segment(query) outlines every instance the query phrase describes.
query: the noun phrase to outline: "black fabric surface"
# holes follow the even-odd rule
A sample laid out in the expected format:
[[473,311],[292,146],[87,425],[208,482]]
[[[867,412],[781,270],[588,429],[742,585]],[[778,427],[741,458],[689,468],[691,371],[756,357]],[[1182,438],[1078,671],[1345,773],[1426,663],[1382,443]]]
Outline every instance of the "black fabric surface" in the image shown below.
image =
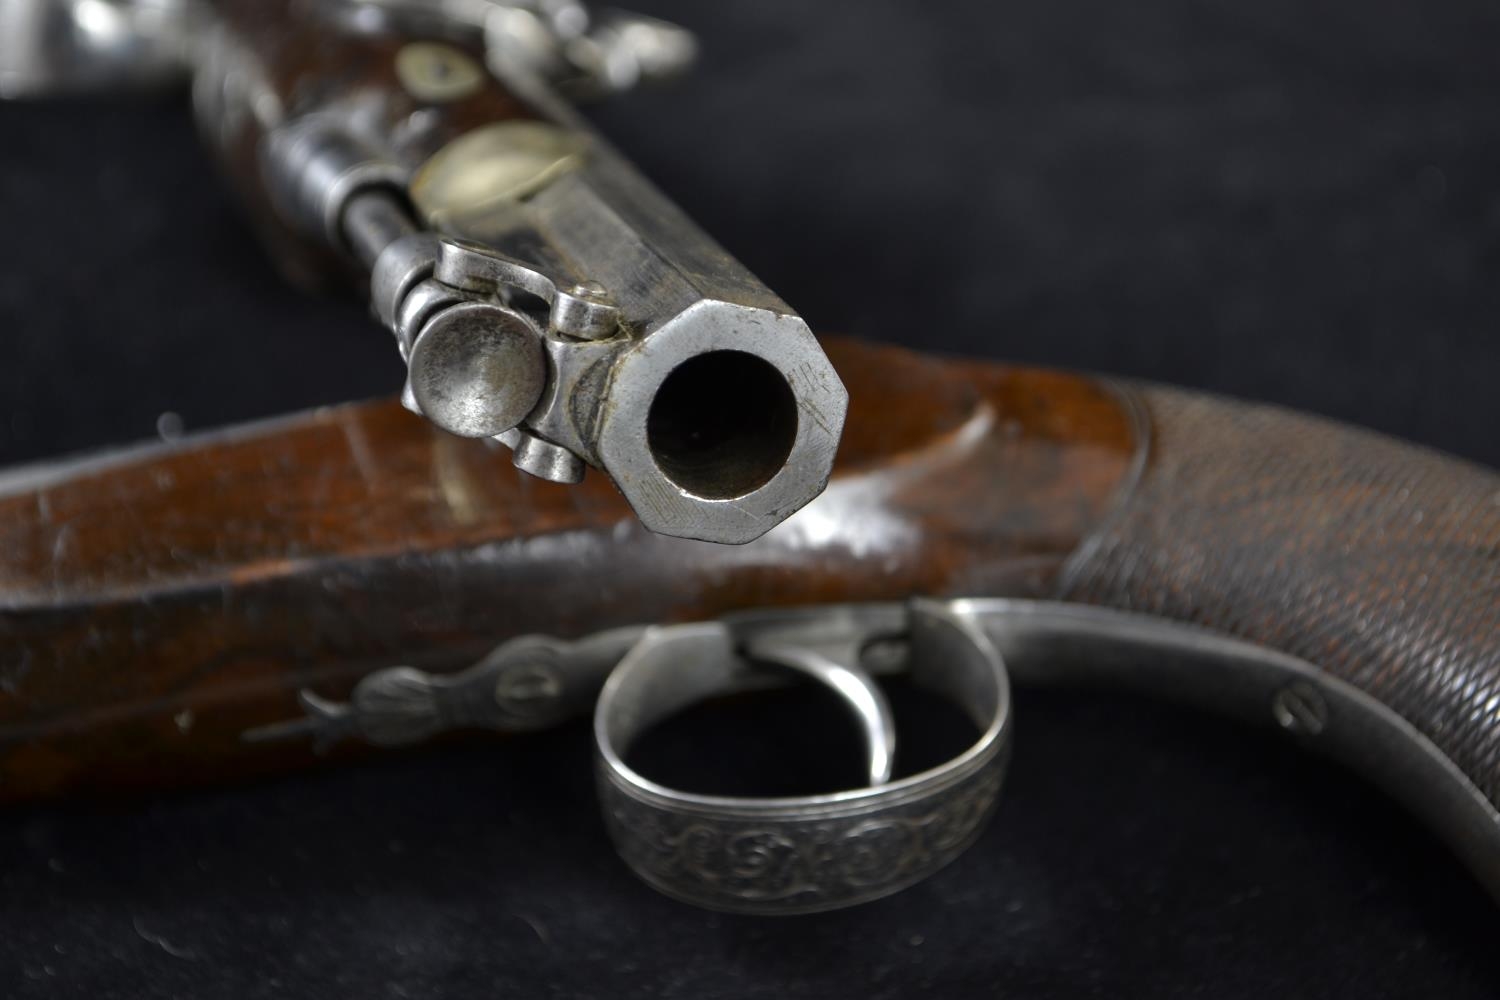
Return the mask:
[[[820,328],[945,351],[1131,374],[1297,405],[1500,465],[1500,338],[1500,7],[1475,0],[1430,3],[1035,0],[1004,4],[870,0],[857,4],[651,2],[642,6],[700,30],[706,57],[693,81],[596,110],[601,127],[690,212]],[[1263,734],[1133,700],[1022,691],[1013,767],[999,818],[969,856],[911,892],[847,913],[769,921],[705,914],[655,896],[614,860],[594,806],[587,731],[579,725],[498,747],[452,748],[260,785],[117,806],[32,808],[0,817],[0,996],[13,997],[1076,997],[1493,997],[1500,993],[1497,908],[1424,830],[1355,777]],[[152,436],[159,413],[173,410],[192,429],[393,390],[400,371],[388,339],[351,302],[304,296],[279,281],[198,150],[182,100],[0,107],[0,459],[11,462]],[[772,707],[740,706],[738,717],[684,720],[658,749],[757,732]],[[767,772],[822,745],[810,737],[752,765]],[[774,707],[785,732],[827,718],[799,705]],[[918,714],[917,739],[942,735],[942,721]]]

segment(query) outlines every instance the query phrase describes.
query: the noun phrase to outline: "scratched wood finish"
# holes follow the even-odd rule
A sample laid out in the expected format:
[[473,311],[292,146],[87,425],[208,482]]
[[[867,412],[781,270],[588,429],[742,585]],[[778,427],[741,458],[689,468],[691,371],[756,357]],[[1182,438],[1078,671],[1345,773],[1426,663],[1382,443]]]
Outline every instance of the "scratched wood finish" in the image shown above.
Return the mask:
[[337,407],[273,425],[93,463],[0,499],[0,797],[192,783],[313,763],[306,746],[243,744],[244,729],[300,714],[293,694],[303,686],[340,698],[363,673],[400,662],[443,672],[461,668],[508,636],[537,630],[567,637],[618,624],[707,618],[736,608],[948,594],[1051,595],[1064,563],[1110,509],[1138,451],[1132,411],[1105,383],[1068,374],[930,359],[891,348],[828,340],[825,346],[851,392],[851,411],[835,477],[825,496],[754,544],[724,547],[645,533],[604,476],[567,488],[517,473],[504,450],[447,435],[389,401]]

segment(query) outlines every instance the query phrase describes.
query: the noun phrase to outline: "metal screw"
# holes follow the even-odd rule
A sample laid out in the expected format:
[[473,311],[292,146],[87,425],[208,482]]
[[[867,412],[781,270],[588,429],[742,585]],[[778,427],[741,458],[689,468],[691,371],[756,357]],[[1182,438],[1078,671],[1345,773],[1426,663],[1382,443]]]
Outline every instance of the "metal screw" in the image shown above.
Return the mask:
[[1279,726],[1291,732],[1314,736],[1322,732],[1328,722],[1328,710],[1326,702],[1321,694],[1312,684],[1302,681],[1297,681],[1278,691],[1272,700],[1272,714]]

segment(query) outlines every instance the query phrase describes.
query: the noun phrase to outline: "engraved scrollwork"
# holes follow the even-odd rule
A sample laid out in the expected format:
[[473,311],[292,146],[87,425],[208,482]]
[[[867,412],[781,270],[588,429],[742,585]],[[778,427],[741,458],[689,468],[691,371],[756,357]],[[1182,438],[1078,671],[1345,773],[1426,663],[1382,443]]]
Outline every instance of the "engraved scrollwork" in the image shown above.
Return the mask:
[[[907,611],[909,653],[903,665],[916,682],[951,697],[980,728],[976,741],[965,752],[931,769],[891,782],[887,756],[864,788],[826,794],[775,798],[712,796],[666,787],[634,771],[625,758],[637,734],[682,706],[722,688],[732,690],[743,664],[733,633],[723,625],[699,624],[656,629],[620,664],[604,688],[595,715],[597,785],[610,834],[623,860],[652,886],[685,902],[730,911],[765,914],[822,911],[876,899],[923,879],[953,859],[976,839],[996,804],[1009,753],[1009,684],[999,652],[967,621],[941,606],[921,601]],[[751,626],[759,656],[775,651],[785,666],[795,661],[827,668],[829,651],[846,656],[864,645],[876,620],[823,611],[786,621],[782,646],[772,641],[764,618]],[[874,725],[866,731],[866,750],[891,751],[894,732],[882,743]],[[850,705],[862,720],[866,703],[855,698]],[[849,689],[865,692],[856,680]]]
[[374,671],[359,680],[346,701],[331,700],[304,688],[297,696],[305,716],[246,731],[241,738],[253,743],[310,737],[318,751],[350,737],[378,746],[400,746],[424,741],[440,733],[464,727],[525,731],[553,725],[587,707],[602,678],[634,640],[635,630],[621,628],[571,642],[541,635],[520,636],[501,644],[482,660],[457,674],[437,674],[402,665]]
[[559,703],[565,689],[562,667],[565,645],[557,640],[542,636],[523,637],[501,647],[486,661],[495,672],[493,691],[494,709],[511,728],[522,729],[544,726],[558,720]]
[[356,687],[351,697],[352,714],[361,736],[372,744],[390,746],[414,743],[427,739],[443,726],[432,677],[424,672],[407,667],[397,667],[373,674],[363,679]]
[[838,877],[847,884],[868,888],[874,887],[931,858],[931,853],[925,841],[925,830],[932,820],[930,816],[909,818],[884,818],[868,820],[857,825],[843,835],[844,848],[835,862],[838,866]]
[[997,757],[956,783],[904,802],[861,808],[853,804],[846,814],[813,819],[790,816],[750,820],[682,815],[624,795],[608,781],[601,783],[610,830],[624,859],[656,887],[691,902],[726,909],[754,908],[759,911],[823,909],[885,894],[926,876],[952,859],[975,838],[997,803],[1004,761]]

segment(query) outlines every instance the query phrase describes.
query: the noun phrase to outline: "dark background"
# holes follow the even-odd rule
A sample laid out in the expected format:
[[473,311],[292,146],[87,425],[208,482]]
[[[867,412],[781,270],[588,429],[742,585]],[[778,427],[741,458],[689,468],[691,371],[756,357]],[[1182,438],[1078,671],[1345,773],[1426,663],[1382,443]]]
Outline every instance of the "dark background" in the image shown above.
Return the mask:
[[[1280,402],[1355,421],[1500,466],[1500,339],[1500,8],[1489,2],[1023,0],[1015,3],[652,2],[639,5],[699,30],[705,61],[692,81],[595,111],[606,134],[817,327],[944,351],[1124,373]],[[1022,692],[1013,772],[998,821],[969,856],[920,888],[852,912],[771,922],[705,914],[654,896],[615,861],[594,811],[586,731],[578,726],[495,749],[444,750],[253,787],[111,807],[32,809],[0,818],[0,995],[109,997],[932,996],[1493,997],[1500,988],[1496,908],[1423,830],[1360,781],[1262,734],[1126,699]],[[0,459],[12,462],[150,436],[165,410],[193,429],[394,390],[400,370],[388,339],[348,300],[309,298],[282,285],[199,152],[181,99],[0,108]],[[758,720],[751,714],[685,735],[750,733]]]

